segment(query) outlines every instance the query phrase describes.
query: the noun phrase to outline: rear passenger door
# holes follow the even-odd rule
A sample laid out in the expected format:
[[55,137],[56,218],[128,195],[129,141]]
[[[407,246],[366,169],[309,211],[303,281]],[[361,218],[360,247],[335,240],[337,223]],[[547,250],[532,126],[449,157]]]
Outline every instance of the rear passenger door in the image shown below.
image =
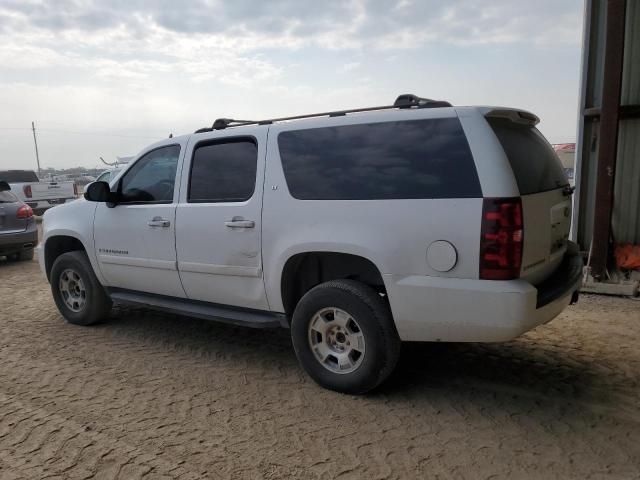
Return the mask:
[[235,131],[217,131],[193,135],[187,148],[181,192],[181,199],[176,212],[176,240],[178,267],[187,298],[221,304],[246,307],[264,310],[268,309],[262,276],[261,231],[262,196],[267,127],[250,128],[246,127]]

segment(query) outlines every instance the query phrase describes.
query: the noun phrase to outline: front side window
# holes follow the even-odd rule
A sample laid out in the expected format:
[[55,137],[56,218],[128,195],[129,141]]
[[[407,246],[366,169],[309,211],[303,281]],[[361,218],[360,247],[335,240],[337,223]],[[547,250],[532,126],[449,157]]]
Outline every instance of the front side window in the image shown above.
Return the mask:
[[103,173],[96,179],[96,181],[100,181],[109,182],[111,177],[111,173],[112,172],[108,171]]
[[255,189],[257,162],[257,145],[253,138],[242,137],[220,141],[208,142],[197,145],[194,151],[190,176],[188,201],[192,203],[242,202],[251,198]]
[[430,119],[364,124],[287,131],[280,134],[278,140],[283,168],[289,190],[294,198],[305,200],[364,200],[387,199],[468,198],[476,198],[482,195],[475,166],[466,137],[457,118]]
[[119,188],[122,203],[171,203],[173,198],[177,166],[180,150],[180,145],[173,145],[159,148],[148,153],[136,162],[121,180]]

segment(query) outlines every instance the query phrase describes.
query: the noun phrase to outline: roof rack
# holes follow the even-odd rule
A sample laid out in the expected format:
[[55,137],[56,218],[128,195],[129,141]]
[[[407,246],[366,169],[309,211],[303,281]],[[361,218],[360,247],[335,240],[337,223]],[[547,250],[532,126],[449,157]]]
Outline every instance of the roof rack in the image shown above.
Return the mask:
[[431,108],[452,107],[451,103],[445,101],[422,98],[412,94],[403,94],[398,96],[393,105],[360,108],[302,115],[269,119],[256,121],[248,120],[241,120],[225,118],[216,119],[212,126],[199,129],[193,133],[199,133],[210,132],[214,130],[220,130],[232,127],[251,125],[266,125],[282,121],[294,120],[326,116],[331,117],[343,116],[347,114],[380,110],[397,109],[424,108]]

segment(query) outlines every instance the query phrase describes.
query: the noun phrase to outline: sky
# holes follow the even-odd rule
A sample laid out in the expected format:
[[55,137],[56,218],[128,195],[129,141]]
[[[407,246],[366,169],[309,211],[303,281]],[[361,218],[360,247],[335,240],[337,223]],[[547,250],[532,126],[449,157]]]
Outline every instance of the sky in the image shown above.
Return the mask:
[[450,101],[455,105],[500,105],[528,109],[541,117],[540,129],[552,143],[574,142],[576,134],[583,12],[583,0],[269,0],[101,0],[58,0],[54,1],[0,0],[0,169],[15,168],[36,168],[31,122],[35,122],[42,168],[99,167],[99,156],[110,162],[117,156],[133,155],[149,144],[173,134],[184,134],[212,124],[217,117],[257,119],[331,110],[391,104],[401,92]]

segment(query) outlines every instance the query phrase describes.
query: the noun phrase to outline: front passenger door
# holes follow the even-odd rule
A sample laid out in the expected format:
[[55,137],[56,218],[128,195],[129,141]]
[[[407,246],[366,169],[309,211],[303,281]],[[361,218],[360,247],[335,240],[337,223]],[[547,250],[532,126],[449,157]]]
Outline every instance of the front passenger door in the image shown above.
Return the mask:
[[140,157],[124,174],[116,186],[120,199],[115,207],[102,203],[98,204],[95,216],[94,231],[95,248],[102,273],[109,286],[176,297],[185,297],[176,266],[175,233],[175,214],[178,189],[177,175],[181,146],[173,144],[157,148]]

